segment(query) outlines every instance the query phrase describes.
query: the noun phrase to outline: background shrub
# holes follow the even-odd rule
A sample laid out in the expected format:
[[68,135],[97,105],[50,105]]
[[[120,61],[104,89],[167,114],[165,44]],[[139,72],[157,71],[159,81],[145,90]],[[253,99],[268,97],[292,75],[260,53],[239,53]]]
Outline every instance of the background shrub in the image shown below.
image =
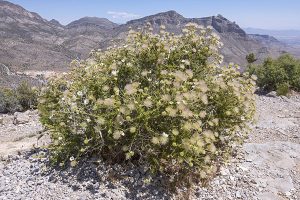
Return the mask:
[[0,113],[11,113],[22,110],[21,109],[21,107],[18,101],[17,96],[14,90],[12,89],[4,88],[0,88]]
[[16,88],[16,91],[17,99],[23,110],[27,110],[31,108],[35,108],[37,105],[37,97],[38,95],[37,88],[31,86],[28,82],[24,81]]
[[213,34],[211,28],[205,29],[193,24],[188,24],[179,37],[166,32],[162,26],[159,34],[151,34],[152,28],[148,27],[140,32],[130,31],[125,46],[115,47],[103,52],[99,51],[92,52],[92,57],[86,61],[73,63],[76,67],[66,76],[50,80],[48,86],[42,90],[39,106],[41,121],[51,132],[52,142],[50,149],[52,161],[64,165],[67,161],[74,165],[80,157],[96,153],[106,160],[112,162],[121,162],[129,160],[148,165],[154,171],[160,171],[178,183],[187,183],[191,180],[205,180],[216,173],[221,162],[230,156],[232,149],[241,142],[246,132],[247,124],[252,120],[255,109],[254,94],[254,81],[246,75],[241,75],[233,65],[226,67],[219,67],[222,57],[218,53],[221,44],[217,35]]
[[272,91],[277,91],[275,90],[284,91],[288,87],[293,90],[300,91],[300,61],[292,57],[291,55],[285,54],[276,59],[272,59],[270,58],[266,59],[262,65],[251,66],[248,70],[250,74],[255,74],[257,77],[257,85],[262,88],[267,92]]
[[35,108],[37,105],[37,100],[38,90],[32,87],[29,83],[25,82],[23,82],[16,88],[0,88],[0,113],[13,113],[17,111],[23,111],[27,110],[31,108]]
[[277,86],[276,94],[280,96],[287,96],[287,95],[289,92],[289,87],[288,83],[283,83]]

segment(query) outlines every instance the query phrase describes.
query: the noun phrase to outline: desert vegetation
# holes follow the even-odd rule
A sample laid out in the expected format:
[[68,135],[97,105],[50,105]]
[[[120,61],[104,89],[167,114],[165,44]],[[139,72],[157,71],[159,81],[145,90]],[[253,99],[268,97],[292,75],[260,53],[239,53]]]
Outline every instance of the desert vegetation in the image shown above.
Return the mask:
[[17,111],[27,111],[25,110],[36,108],[37,104],[38,89],[27,82],[23,81],[22,83],[15,88],[5,88],[7,87],[0,88],[0,113],[13,113]]
[[285,54],[276,59],[268,58],[261,64],[257,65],[251,64],[248,69],[249,73],[257,76],[257,85],[263,90],[267,92],[272,91],[276,91],[278,95],[287,95],[290,90],[300,91],[300,60],[293,57],[291,55]]
[[251,122],[255,111],[254,90],[254,76],[250,77],[239,73],[236,66],[219,67],[223,57],[217,53],[222,44],[217,35],[213,34],[210,26],[206,29],[195,24],[188,24],[183,30],[183,34],[178,36],[166,32],[163,25],[158,34],[153,34],[150,24],[138,32],[131,30],[124,46],[112,48],[106,51],[94,51],[91,58],[85,61],[73,63],[74,69],[66,76],[50,80],[48,86],[42,90],[39,107],[42,124],[50,130],[53,143],[49,146],[52,162],[63,166],[71,164],[73,166],[83,157],[94,154],[100,155],[105,160],[111,163],[130,161],[134,163],[147,165],[154,172],[162,173],[168,177],[171,182],[187,185],[194,181],[207,180],[217,172],[220,165],[229,158],[234,147],[242,142],[248,130],[247,124]]

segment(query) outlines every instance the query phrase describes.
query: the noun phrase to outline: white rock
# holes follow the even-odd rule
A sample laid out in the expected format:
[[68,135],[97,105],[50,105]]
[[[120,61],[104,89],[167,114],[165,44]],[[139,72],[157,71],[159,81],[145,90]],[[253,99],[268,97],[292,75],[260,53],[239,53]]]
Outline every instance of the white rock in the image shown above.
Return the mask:
[[276,91],[272,91],[269,93],[265,95],[268,97],[277,97],[277,95]]
[[285,194],[287,197],[292,195],[291,192],[286,192]]
[[220,171],[221,175],[224,176],[231,174],[230,173],[228,169],[222,167]]
[[238,190],[235,194],[236,198],[241,198],[242,197],[240,192]]
[[15,125],[24,124],[28,123],[30,121],[29,112],[25,112],[23,113],[19,112],[15,112],[14,115],[14,123]]

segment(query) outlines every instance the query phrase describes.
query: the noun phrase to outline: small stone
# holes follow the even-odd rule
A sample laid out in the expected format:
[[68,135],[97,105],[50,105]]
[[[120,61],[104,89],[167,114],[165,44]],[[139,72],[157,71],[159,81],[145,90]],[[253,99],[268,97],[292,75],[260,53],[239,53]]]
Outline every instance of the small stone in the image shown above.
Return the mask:
[[242,197],[240,192],[238,190],[235,194],[236,198],[241,198]]
[[265,95],[268,97],[273,97],[273,98],[277,97],[277,95],[276,91],[273,91]]
[[16,125],[25,124],[29,122],[30,120],[28,113],[29,112],[23,112],[25,113],[19,112],[15,112],[14,115],[14,122],[12,122]]
[[251,180],[250,182],[254,184],[257,184],[256,180],[252,179]]
[[291,192],[286,192],[285,195],[286,196],[288,197],[292,195]]
[[243,171],[248,171],[248,168],[241,166],[238,168],[241,169]]
[[220,172],[222,176],[230,175],[228,174],[230,173],[228,169],[224,168],[221,168]]

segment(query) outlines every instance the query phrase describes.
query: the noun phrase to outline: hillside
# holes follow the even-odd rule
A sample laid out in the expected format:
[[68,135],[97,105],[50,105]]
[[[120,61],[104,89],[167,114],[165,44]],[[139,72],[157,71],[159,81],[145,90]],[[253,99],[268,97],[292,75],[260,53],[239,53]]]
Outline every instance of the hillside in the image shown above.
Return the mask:
[[258,35],[248,35],[234,22],[230,21],[221,15],[201,18],[186,18],[174,11],[170,11],[149,16],[139,19],[130,21],[125,24],[119,25],[112,22],[104,18],[90,17],[85,17],[75,21],[65,26],[62,25],[55,19],[48,21],[37,14],[26,10],[20,6],[4,1],[0,1],[0,63],[5,65],[12,71],[26,72],[27,71],[43,71],[47,70],[56,71],[66,71],[71,60],[76,59],[84,59],[88,57],[89,53],[92,49],[105,48],[112,43],[122,42],[126,35],[129,27],[136,28],[144,26],[149,21],[156,31],[160,25],[164,24],[168,31],[179,34],[183,26],[189,22],[193,22],[205,26],[212,26],[214,30],[220,37],[225,46],[221,51],[225,58],[225,62],[234,62],[240,65],[245,65],[245,57],[248,53],[253,52],[257,54],[260,60],[270,55],[277,56],[284,52],[288,51],[287,47],[275,39]]

